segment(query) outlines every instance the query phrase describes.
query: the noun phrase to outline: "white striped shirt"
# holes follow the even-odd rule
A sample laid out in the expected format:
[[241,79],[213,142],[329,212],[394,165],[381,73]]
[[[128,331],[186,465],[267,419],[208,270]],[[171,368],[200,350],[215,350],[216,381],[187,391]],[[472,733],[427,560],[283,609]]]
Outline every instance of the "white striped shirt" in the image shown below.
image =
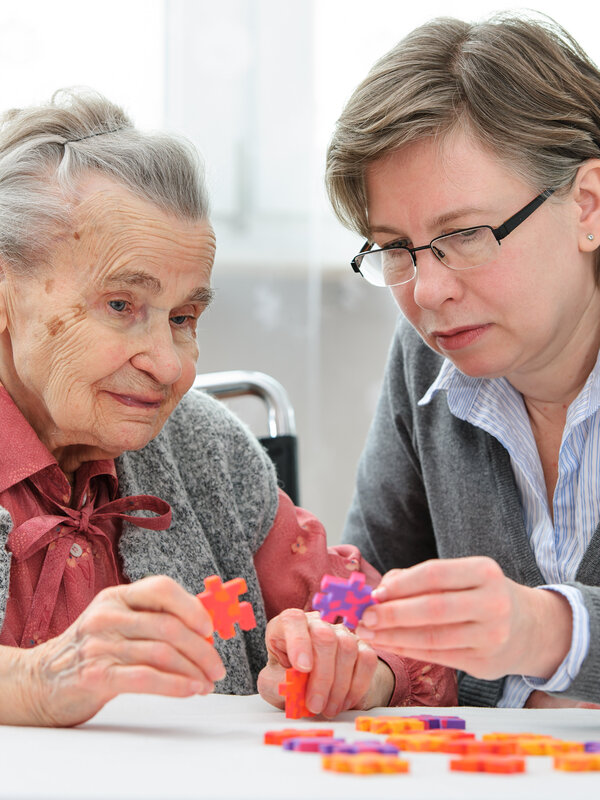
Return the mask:
[[569,601],[573,614],[571,649],[555,673],[549,680],[513,675],[508,675],[499,707],[522,707],[533,689],[548,691],[565,691],[577,675],[589,647],[589,617],[580,592],[576,588],[560,585],[565,581],[573,581],[582,558],[600,518],[600,357],[578,396],[569,407],[559,453],[557,482],[553,499],[554,522],[550,513],[542,467],[523,398],[505,378],[483,379],[465,376],[449,360],[445,361],[436,379],[419,403],[425,406],[439,390],[446,390],[449,409],[453,415],[482,429],[496,438],[508,450],[522,506],[525,528],[539,569],[547,583],[543,588],[561,592]]

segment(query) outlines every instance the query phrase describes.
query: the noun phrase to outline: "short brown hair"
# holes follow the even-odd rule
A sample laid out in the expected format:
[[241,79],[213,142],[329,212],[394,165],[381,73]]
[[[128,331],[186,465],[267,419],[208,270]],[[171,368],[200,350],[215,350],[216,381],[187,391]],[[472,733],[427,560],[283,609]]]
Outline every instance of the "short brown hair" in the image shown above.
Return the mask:
[[417,28],[375,64],[363,82],[356,89],[339,118],[327,153],[326,184],[335,213],[344,225],[368,237],[368,222],[364,175],[367,166],[389,152],[426,137],[443,136],[459,125],[465,125],[485,147],[489,148],[537,190],[569,188],[582,161],[600,156],[600,71],[571,36],[548,17],[536,19],[513,15],[500,15],[475,25],[451,18],[439,18]]

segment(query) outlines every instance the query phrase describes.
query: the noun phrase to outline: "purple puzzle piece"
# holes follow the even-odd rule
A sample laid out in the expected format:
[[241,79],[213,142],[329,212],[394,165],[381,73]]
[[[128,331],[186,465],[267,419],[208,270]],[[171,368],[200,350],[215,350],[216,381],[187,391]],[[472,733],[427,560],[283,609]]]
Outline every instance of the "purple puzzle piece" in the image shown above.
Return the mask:
[[455,716],[420,715],[417,715],[416,718],[424,722],[427,729],[446,729],[450,728],[455,729],[465,729],[466,725],[465,720],[459,717]]
[[584,751],[587,753],[600,753],[600,741],[589,741],[584,744]]
[[325,574],[321,582],[321,592],[315,594],[313,598],[313,608],[320,611],[322,619],[332,623],[341,617],[345,625],[351,629],[355,628],[367,607],[377,602],[371,597],[371,588],[365,585],[365,574],[354,571],[349,579],[339,578]]
[[322,743],[319,747],[319,751],[323,753],[346,753],[350,754],[369,753],[376,753],[388,755],[397,755],[400,749],[394,745],[377,740],[364,740],[351,743],[343,743],[328,742]]
[[295,738],[286,739],[283,743],[283,749],[296,751],[297,752],[319,752],[319,746],[324,743],[337,744],[342,744],[345,740],[342,738],[316,737],[293,737]]
[[441,719],[442,723],[441,727],[448,729],[459,729],[466,730],[466,721],[459,717],[454,717],[450,716],[448,717],[442,717]]

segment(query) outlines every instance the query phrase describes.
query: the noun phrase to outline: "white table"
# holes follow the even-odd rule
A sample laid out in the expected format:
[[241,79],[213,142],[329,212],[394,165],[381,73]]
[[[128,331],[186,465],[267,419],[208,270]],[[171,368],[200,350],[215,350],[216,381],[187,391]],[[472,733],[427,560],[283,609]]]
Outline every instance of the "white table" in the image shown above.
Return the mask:
[[[334,800],[338,798],[406,798],[502,800],[600,797],[600,773],[555,772],[549,757],[527,757],[527,773],[520,775],[461,774],[448,771],[449,755],[424,753],[406,753],[412,765],[410,774],[362,776],[322,771],[319,754],[291,752],[262,744],[264,731],[289,727],[333,726],[335,734],[353,740],[370,736],[354,729],[353,719],[359,712],[347,712],[330,724],[323,720],[290,720],[257,697],[214,696],[175,700],[160,697],[128,695],[113,700],[90,722],[75,729],[45,729],[0,727],[0,798],[116,798],[229,800],[235,798],[255,798],[259,800]],[[547,733],[568,740],[600,740],[600,710],[515,710],[462,708],[422,709],[375,709],[368,714],[448,713],[465,717],[468,730],[480,734],[495,731]]]

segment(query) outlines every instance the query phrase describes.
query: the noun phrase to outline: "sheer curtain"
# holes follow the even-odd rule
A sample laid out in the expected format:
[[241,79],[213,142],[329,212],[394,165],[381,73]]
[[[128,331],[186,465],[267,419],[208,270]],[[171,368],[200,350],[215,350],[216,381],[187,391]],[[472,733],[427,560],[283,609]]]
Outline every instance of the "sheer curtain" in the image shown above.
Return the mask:
[[[215,306],[202,322],[199,371],[233,368],[256,369],[270,373],[285,385],[295,406],[299,437],[300,484],[301,502],[325,521],[332,541],[338,540],[352,489],[355,466],[372,410],[396,313],[390,298],[353,278],[348,263],[360,241],[340,228],[327,208],[323,189],[324,127],[317,88],[326,77],[319,72],[319,3],[233,0],[221,3],[175,0],[167,4],[167,123],[192,138],[206,157],[218,243],[214,283],[217,293]],[[253,427],[260,426],[260,413],[252,411]]]

